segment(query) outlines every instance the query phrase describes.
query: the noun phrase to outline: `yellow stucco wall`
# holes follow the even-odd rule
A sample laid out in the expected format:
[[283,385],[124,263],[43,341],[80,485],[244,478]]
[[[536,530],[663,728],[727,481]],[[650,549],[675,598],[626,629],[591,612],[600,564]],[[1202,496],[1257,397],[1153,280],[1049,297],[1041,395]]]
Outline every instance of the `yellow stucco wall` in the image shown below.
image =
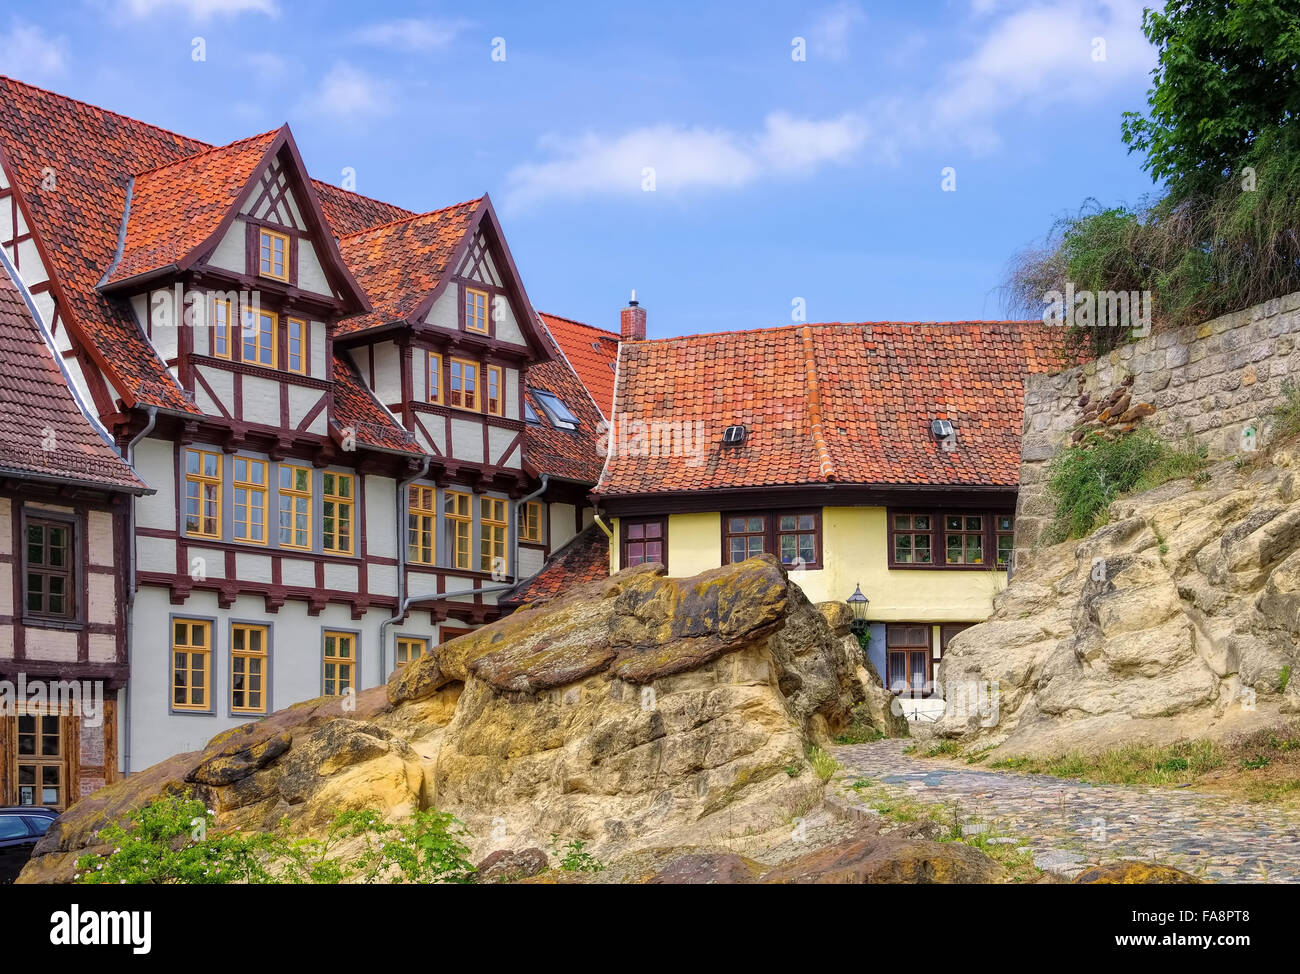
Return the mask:
[[[869,616],[873,621],[971,622],[986,619],[991,612],[993,596],[1006,586],[1005,571],[915,570],[889,570],[887,552],[887,513],[884,507],[828,507],[823,509],[823,569],[795,572],[791,576],[813,601],[845,601],[859,583],[870,601]],[[721,565],[721,514],[715,513],[670,515],[668,531],[669,572],[676,577],[688,576]],[[616,521],[614,542],[611,546],[611,570],[617,570],[619,528]]]

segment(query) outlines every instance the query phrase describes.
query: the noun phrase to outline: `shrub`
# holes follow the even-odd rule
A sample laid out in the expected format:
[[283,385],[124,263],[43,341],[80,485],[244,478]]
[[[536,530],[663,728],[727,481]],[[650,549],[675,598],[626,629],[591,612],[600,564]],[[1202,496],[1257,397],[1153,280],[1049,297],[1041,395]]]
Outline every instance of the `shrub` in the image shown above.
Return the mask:
[[814,746],[808,751],[808,760],[818,778],[823,782],[827,782],[840,767],[839,762],[824,749]]
[[560,860],[558,868],[563,871],[574,872],[598,872],[604,869],[603,863],[585,851],[586,841],[575,839],[563,845],[559,844],[558,834],[553,833],[551,837],[552,843],[551,855]]

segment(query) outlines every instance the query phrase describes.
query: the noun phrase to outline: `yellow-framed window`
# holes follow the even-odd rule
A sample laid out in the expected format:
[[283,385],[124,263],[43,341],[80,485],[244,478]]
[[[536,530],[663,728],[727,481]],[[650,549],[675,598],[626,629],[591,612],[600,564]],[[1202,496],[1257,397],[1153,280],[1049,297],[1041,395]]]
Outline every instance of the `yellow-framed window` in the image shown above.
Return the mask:
[[354,534],[353,528],[355,496],[353,474],[325,471],[322,475],[322,517],[322,544],[325,551],[352,555]]
[[290,248],[288,235],[265,228],[260,228],[259,237],[259,275],[285,281],[289,281],[289,258]]
[[408,489],[408,558],[411,563],[433,565],[436,561],[436,544],[435,540],[437,515],[436,492],[435,488],[416,485],[411,485]]
[[231,331],[233,321],[232,302],[224,299],[214,299],[212,315],[213,326],[212,333],[212,353],[216,358],[231,359],[232,336]]
[[531,501],[521,505],[517,509],[517,523],[518,536],[521,541],[542,543],[542,504],[538,501]]
[[278,317],[274,312],[264,311],[254,312],[250,310],[244,312],[244,324],[242,346],[242,361],[253,364],[275,369],[277,361],[277,341]]
[[311,468],[289,465],[280,465],[278,475],[279,544],[283,547],[309,549],[311,545],[312,473]]
[[172,710],[205,711],[209,709],[211,646],[211,623],[207,621],[187,619],[174,619],[172,629]]
[[396,665],[400,667],[420,659],[427,651],[428,644],[426,639],[403,637],[397,639],[396,648]]
[[289,317],[287,321],[287,367],[289,371],[304,375],[308,373],[307,343],[307,332],[308,326],[306,320]]
[[185,532],[191,536],[220,538],[222,531],[221,524],[222,456],[217,453],[195,449],[185,449]]
[[508,512],[507,501],[486,496],[480,498],[480,571],[503,575],[509,571],[509,561],[507,556]]
[[488,320],[488,312],[489,296],[486,292],[472,288],[465,288],[465,321],[467,330],[484,334],[488,333],[489,329]]
[[500,416],[503,412],[503,373],[501,368],[497,366],[485,366],[486,392],[486,409],[488,413]]
[[236,456],[234,460],[233,491],[234,540],[262,544],[267,543],[267,532],[266,528],[268,492],[267,461]]
[[428,401],[432,403],[441,404],[443,400],[442,382],[443,360],[441,355],[431,352],[428,356]]
[[231,711],[237,713],[266,714],[266,687],[268,643],[268,630],[266,626],[243,624],[231,624]]
[[356,653],[356,636],[352,633],[325,631],[323,643],[323,695],[328,696],[342,695],[349,690],[355,691]]
[[446,528],[451,567],[466,570],[471,569],[472,503],[471,495],[447,490],[444,495],[443,511]]
[[479,407],[478,390],[478,364],[471,361],[453,358],[449,365],[448,402],[450,406],[478,411]]

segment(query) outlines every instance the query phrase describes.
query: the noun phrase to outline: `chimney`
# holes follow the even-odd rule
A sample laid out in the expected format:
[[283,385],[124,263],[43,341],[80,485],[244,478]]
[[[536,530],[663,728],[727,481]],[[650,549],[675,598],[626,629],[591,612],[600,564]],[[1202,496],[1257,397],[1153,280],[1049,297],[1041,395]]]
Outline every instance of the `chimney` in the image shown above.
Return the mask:
[[628,306],[622,309],[620,314],[621,334],[622,341],[640,341],[646,339],[646,322],[647,314],[645,309],[639,306],[634,289]]

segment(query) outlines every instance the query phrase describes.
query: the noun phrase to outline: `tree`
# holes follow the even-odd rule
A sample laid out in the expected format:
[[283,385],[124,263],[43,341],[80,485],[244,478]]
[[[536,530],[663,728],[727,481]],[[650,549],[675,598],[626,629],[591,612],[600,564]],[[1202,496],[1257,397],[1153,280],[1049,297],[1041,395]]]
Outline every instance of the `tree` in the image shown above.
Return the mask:
[[1148,92],[1148,115],[1126,111],[1122,127],[1123,138],[1132,151],[1146,153],[1145,167],[1156,180],[1166,182],[1172,203],[1213,190],[1223,179],[1258,160],[1260,152],[1293,152],[1300,148],[1300,0],[1169,0],[1164,11],[1146,9],[1143,20],[1143,33],[1159,51],[1153,86]]

